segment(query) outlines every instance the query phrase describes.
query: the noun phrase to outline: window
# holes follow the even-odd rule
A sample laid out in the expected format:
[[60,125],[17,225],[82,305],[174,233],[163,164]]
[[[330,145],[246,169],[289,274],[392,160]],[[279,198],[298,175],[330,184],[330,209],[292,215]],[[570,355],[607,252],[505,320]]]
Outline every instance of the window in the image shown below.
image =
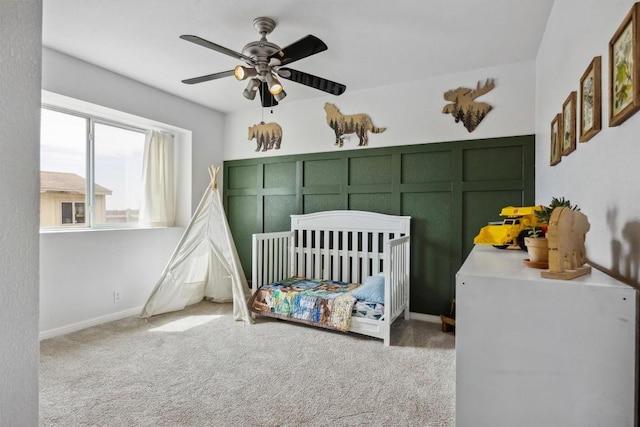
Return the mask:
[[[145,134],[140,132],[104,123],[94,123],[94,178],[94,196],[96,209],[94,213],[94,224],[133,223],[137,224],[141,193],[143,158],[145,139]],[[103,199],[105,204],[104,209],[99,205]]]
[[61,206],[62,206],[61,224],[65,225],[68,224],[85,224],[85,202],[62,202]]
[[143,156],[147,129],[138,128],[73,111],[43,107],[41,127],[41,218],[40,227],[82,227],[137,226],[142,186]]

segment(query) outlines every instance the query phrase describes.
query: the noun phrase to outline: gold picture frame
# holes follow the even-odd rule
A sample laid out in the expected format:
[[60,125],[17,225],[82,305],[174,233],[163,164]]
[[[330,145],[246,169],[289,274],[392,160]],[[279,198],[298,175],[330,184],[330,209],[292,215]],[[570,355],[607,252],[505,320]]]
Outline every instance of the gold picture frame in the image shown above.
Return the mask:
[[609,127],[618,126],[634,114],[640,107],[640,64],[639,55],[640,51],[639,42],[639,20],[640,3],[635,3],[622,22],[609,43]]
[[572,91],[563,104],[562,111],[562,132],[560,133],[561,137],[561,156],[567,156],[576,149],[576,115],[577,91]]
[[562,114],[558,113],[554,118],[551,123],[550,150],[550,166],[553,166],[557,164],[561,161],[561,146],[562,124]]
[[589,140],[601,130],[602,122],[601,103],[602,105],[601,96],[602,89],[601,76],[601,56],[595,56],[580,79],[580,114],[579,127],[580,125],[579,140],[581,143]]

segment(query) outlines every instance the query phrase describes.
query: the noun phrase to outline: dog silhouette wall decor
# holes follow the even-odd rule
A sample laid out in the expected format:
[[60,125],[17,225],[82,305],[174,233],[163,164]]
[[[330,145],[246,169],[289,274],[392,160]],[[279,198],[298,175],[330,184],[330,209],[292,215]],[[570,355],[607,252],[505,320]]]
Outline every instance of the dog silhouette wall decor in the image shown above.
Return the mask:
[[476,102],[475,99],[491,91],[495,86],[494,79],[487,79],[483,86],[479,80],[476,87],[472,89],[464,87],[460,87],[456,89],[450,90],[444,93],[444,99],[452,103],[444,106],[442,114],[451,114],[454,118],[456,123],[461,121],[465,127],[469,132],[473,132],[480,123],[493,107],[487,103],[481,102]]
[[355,134],[359,137],[359,142],[358,146],[368,146],[368,132],[375,133],[380,133],[385,132],[386,128],[374,126],[370,117],[366,114],[343,115],[334,104],[326,103],[324,107],[326,114],[326,119],[329,126],[335,131],[335,146],[342,147],[344,143],[345,135],[351,134]]
[[274,122],[267,123],[261,122],[248,128],[248,140],[250,141],[255,138],[257,143],[257,147],[255,151],[259,151],[262,149],[263,152],[273,148],[280,149],[283,134],[280,125]]

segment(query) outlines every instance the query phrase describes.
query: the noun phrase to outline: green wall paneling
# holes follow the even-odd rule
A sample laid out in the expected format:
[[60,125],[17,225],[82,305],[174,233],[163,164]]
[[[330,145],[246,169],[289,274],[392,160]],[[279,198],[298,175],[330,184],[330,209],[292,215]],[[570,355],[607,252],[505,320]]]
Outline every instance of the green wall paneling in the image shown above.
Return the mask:
[[451,245],[452,235],[451,213],[452,209],[451,192],[421,192],[403,193],[402,198],[402,214],[411,216],[411,246],[412,284],[420,284],[420,286],[412,286],[411,293],[411,311],[430,313],[436,313],[440,311],[442,301],[450,300],[455,291],[453,277],[451,277],[452,265],[457,264],[452,261]]
[[499,220],[499,210],[506,205],[528,205],[534,203],[534,135],[382,148],[372,148],[334,152],[228,161],[224,163],[224,202],[233,236],[247,277],[251,278],[251,233],[289,230],[290,224],[289,215],[337,209],[354,209],[401,215],[412,216],[411,297],[411,311],[436,315],[448,311],[451,299],[455,296],[455,274],[473,246],[473,238],[481,227],[489,221]]
[[240,165],[236,166],[231,166],[224,169],[224,176],[229,179],[229,189],[255,189],[256,185],[257,169],[251,165]]
[[295,195],[286,195],[282,196],[276,195],[266,195],[264,198],[264,232],[272,232],[290,229],[290,215],[299,213],[297,211]]
[[335,185],[340,185],[341,181],[343,165],[343,161],[338,158],[331,158],[327,159],[321,159],[304,161],[303,184],[306,187],[319,187]]
[[[262,227],[258,225],[256,216],[258,199],[254,196],[239,195],[228,199],[225,209],[229,220],[229,226],[242,264],[244,268],[245,273],[250,272],[251,262],[251,244],[252,234],[262,232]],[[252,277],[249,274],[248,278]]]
[[391,183],[392,172],[391,167],[391,155],[371,155],[360,157],[351,157],[349,160],[349,185],[364,185],[387,184]]
[[485,181],[522,179],[522,168],[519,167],[522,161],[523,155],[523,146],[508,146],[506,147],[495,147],[491,149],[482,148],[466,149],[463,152],[463,161],[464,181]]
[[263,179],[264,181],[264,188],[291,188],[295,184],[296,176],[296,162],[292,161],[291,162],[273,163],[264,165]]
[[402,154],[402,175],[401,180],[402,184],[411,184],[441,182],[448,182],[452,179],[451,160],[452,154],[450,150],[445,151],[422,152]]
[[386,214],[398,214],[399,207],[393,205],[393,199],[391,193],[358,193],[349,195],[349,210],[358,210],[376,212]]
[[303,213],[311,213],[329,210],[343,209],[347,209],[347,207],[342,205],[343,197],[339,194],[309,194],[303,196],[304,209]]

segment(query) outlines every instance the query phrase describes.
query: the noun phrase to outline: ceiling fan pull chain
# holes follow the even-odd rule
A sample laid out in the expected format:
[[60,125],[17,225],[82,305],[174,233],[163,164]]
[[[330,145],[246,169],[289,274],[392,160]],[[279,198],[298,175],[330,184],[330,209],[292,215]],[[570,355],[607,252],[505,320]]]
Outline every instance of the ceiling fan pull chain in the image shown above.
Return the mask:
[[[265,108],[261,103],[261,123],[264,123],[264,108]],[[261,98],[261,100],[265,98],[263,98],[264,94],[264,85],[261,85],[260,89],[261,93],[260,92]]]

